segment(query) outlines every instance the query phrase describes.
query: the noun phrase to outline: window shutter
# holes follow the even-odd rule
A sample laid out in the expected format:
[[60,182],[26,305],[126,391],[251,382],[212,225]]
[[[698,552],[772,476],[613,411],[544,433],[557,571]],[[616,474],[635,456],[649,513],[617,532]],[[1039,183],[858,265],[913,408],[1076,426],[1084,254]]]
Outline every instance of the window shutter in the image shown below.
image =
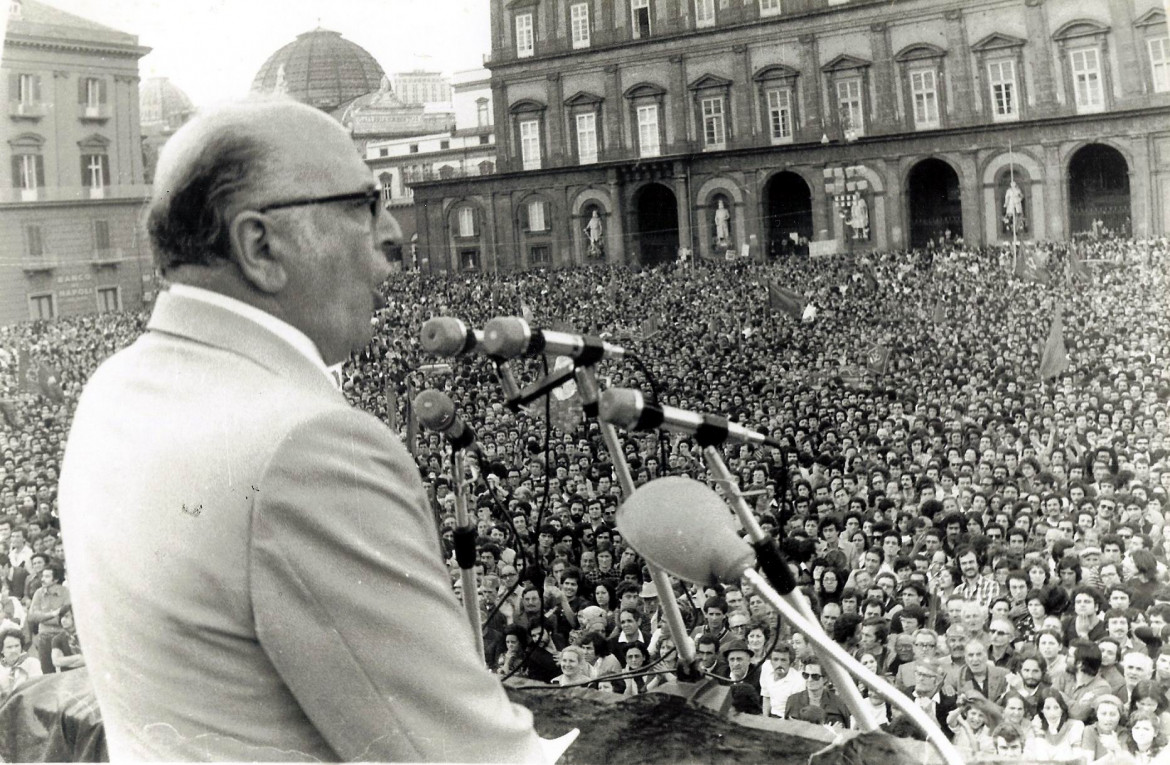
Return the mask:
[[108,155],[104,154],[100,156],[100,158],[102,173],[102,186],[108,186],[112,185],[112,181],[109,166],[109,159]]
[[40,155],[35,155],[35,170],[37,187],[42,188],[45,186],[43,157]]
[[13,154],[11,158],[12,176],[12,188],[21,188],[21,156]]
[[87,105],[87,79],[84,77],[78,77],[78,103],[81,105]]
[[522,230],[529,232],[530,228],[529,207],[530,203],[525,201],[520,207],[520,225]]
[[41,90],[41,78],[38,74],[33,77],[33,97],[34,102],[39,103],[42,101]]
[[80,163],[82,187],[87,188],[91,187],[91,175],[88,167],[90,155],[82,154],[80,157]]
[[98,80],[99,92],[99,103],[104,104],[107,102],[107,83],[104,79]]
[[15,102],[20,100],[20,75],[14,72],[10,77],[9,100]]
[[473,209],[472,214],[472,236],[478,236],[480,231],[479,209]]

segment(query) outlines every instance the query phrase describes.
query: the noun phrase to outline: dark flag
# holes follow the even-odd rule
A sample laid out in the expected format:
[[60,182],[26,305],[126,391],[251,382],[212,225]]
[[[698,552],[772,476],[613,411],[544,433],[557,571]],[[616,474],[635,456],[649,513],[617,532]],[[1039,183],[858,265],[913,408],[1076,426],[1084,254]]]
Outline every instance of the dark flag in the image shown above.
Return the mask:
[[18,354],[18,372],[19,388],[22,392],[29,393],[38,393],[39,371],[38,367],[31,362],[29,351],[26,349],[21,349]]
[[642,341],[644,341],[649,339],[660,331],[660,318],[657,316],[652,316],[641,324]]
[[60,384],[58,372],[48,365],[42,363],[37,370],[37,392],[55,403],[61,403],[64,399],[64,393]]
[[417,453],[418,422],[413,407],[413,402],[414,394],[413,387],[408,384],[407,395],[405,403],[406,435],[405,433],[406,446],[413,458]]
[[805,299],[798,293],[779,286],[773,282],[768,282],[768,305],[773,310],[785,312],[798,321],[802,319],[806,305]]
[[1017,252],[1015,273],[1018,277],[1046,285],[1050,284],[1051,277],[1048,271],[1046,262],[1042,262],[1038,254],[1034,250],[1030,250],[1020,247]]
[[890,348],[876,343],[868,352],[866,359],[866,367],[868,371],[876,375],[883,375],[886,373],[890,356]]
[[1063,335],[1063,323],[1062,319],[1063,305],[1058,303],[1056,307],[1046,342],[1043,351],[1040,364],[1039,376],[1042,381],[1059,376],[1065,372],[1069,365],[1069,359]]
[[1080,247],[1079,243],[1074,242],[1070,250],[1069,257],[1071,280],[1083,279],[1085,281],[1091,283],[1092,277],[1088,268],[1081,256]]

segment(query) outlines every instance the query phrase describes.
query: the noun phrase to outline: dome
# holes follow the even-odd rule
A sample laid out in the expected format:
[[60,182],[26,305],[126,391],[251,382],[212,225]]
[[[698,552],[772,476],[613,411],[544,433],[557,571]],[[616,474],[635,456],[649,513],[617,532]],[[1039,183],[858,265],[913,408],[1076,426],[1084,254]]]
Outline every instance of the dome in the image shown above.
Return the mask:
[[251,90],[264,93],[283,92],[302,102],[325,111],[331,111],[359,96],[378,90],[384,71],[371,54],[358,45],[342,38],[340,33],[319,28],[302,34],[270,56],[257,73],[252,84]]
[[140,109],[140,122],[144,132],[172,132],[182,125],[195,110],[187,94],[164,77],[156,77],[144,80],[139,87]]

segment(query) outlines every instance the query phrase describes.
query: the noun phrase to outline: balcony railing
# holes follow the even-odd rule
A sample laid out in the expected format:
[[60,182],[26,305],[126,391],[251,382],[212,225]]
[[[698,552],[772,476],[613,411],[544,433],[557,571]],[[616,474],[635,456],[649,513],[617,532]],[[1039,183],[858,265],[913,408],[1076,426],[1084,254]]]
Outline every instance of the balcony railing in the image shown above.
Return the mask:
[[46,112],[46,105],[41,102],[28,102],[18,100],[9,102],[9,112],[11,117],[17,119],[39,119],[45,116]]
[[116,200],[135,200],[142,201],[150,198],[151,186],[141,185],[116,185],[97,188],[77,186],[71,187],[56,186],[31,189],[0,188],[0,204],[9,204],[26,202],[85,202],[93,199]]
[[96,266],[111,266],[116,265],[126,259],[123,248],[106,248],[104,249],[96,249],[92,254],[91,263]]
[[26,254],[22,256],[21,262],[22,270],[28,273],[50,271],[60,266],[60,262],[56,255],[48,254],[44,254],[37,256]]
[[470,177],[478,177],[497,173],[496,163],[489,160],[488,164],[482,166],[477,164],[460,168],[452,166],[446,166],[440,169],[426,168],[417,172],[404,169],[402,177],[405,183],[412,183]]
[[86,105],[81,108],[80,118],[84,121],[104,121],[110,119],[111,115],[111,111],[108,105],[103,104],[97,105]]

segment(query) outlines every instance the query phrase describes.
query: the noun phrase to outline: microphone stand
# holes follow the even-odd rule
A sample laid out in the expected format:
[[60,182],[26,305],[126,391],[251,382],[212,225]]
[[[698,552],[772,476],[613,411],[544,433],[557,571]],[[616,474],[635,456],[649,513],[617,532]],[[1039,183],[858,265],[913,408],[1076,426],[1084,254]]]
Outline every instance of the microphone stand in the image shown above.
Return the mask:
[[[865,700],[850,675],[840,666],[841,655],[849,656],[824,632],[807,601],[795,586],[795,581],[774,540],[761,529],[718,450],[711,444],[703,444],[705,462],[718,481],[726,485],[733,509],[757,553],[761,566],[769,578],[777,582],[778,596],[789,606],[781,612],[797,626],[806,625],[801,630],[812,641],[823,648],[826,643],[837,650],[826,650],[832,660],[826,663],[825,669],[845,704],[853,714],[861,730],[872,731],[879,727],[870,705]],[[799,621],[792,619],[788,612],[795,612],[804,618]],[[760,575],[750,568],[750,574]]]
[[462,587],[462,600],[472,631],[473,637],[480,661],[486,662],[484,651],[483,631],[480,617],[477,583],[473,567],[476,559],[476,527],[471,523],[467,505],[465,466],[463,450],[455,449],[453,459],[454,463],[456,528],[454,532],[455,550],[456,559],[460,567],[460,575]]
[[[579,394],[582,400],[584,413],[589,419],[598,421],[604,443],[613,461],[619,484],[625,497],[629,497],[635,492],[635,485],[622,449],[615,426],[598,418],[599,387],[597,382],[595,369],[591,366],[577,366],[574,371]],[[679,659],[679,667],[693,667],[696,658],[694,641],[689,636],[667,574],[658,567],[647,563],[659,600],[659,604],[666,621],[669,633],[676,647]]]

